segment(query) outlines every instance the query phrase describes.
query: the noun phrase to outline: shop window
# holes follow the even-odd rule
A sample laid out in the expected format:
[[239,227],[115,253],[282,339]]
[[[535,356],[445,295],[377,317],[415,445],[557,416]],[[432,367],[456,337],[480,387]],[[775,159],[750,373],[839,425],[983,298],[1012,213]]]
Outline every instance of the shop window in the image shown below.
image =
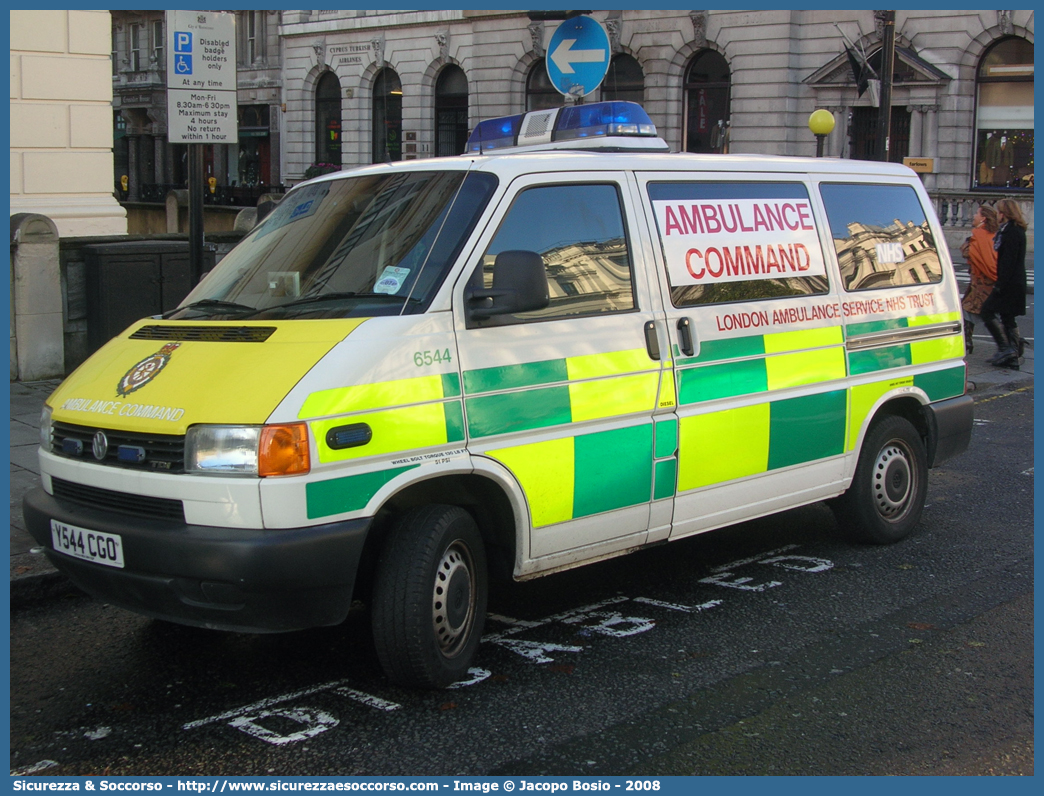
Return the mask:
[[641,67],[637,60],[628,54],[618,54],[612,58],[607,73],[600,86],[600,100],[605,101],[630,101],[640,104],[644,104],[644,75]]
[[1034,117],[1033,44],[1021,38],[1011,37],[998,42],[987,51],[980,64],[977,75],[976,148],[975,167],[972,182],[973,187],[989,188],[1032,189],[1034,177]]
[[728,151],[730,116],[730,70],[725,58],[713,50],[703,50],[695,56],[686,73],[685,82],[685,104],[684,129],[685,151],[723,153]]
[[386,68],[380,71],[375,78],[373,92],[373,109],[372,162],[377,163],[397,161],[402,160],[402,88],[400,79],[394,70]]
[[942,270],[935,242],[925,213],[913,188],[897,185],[842,184],[821,184],[820,191],[825,206],[845,290],[858,291],[941,282]]
[[265,105],[239,106],[238,182],[242,186],[254,186],[270,184],[270,149],[269,106]]
[[468,84],[464,72],[458,66],[450,65],[442,70],[436,82],[435,93],[435,155],[440,156],[459,155],[465,151],[469,132],[468,123]]
[[591,184],[587,185],[548,185],[526,189],[517,196],[483,258],[481,269],[484,287],[491,287],[494,263],[499,252],[513,250],[535,251],[543,258],[548,279],[550,300],[546,309],[491,319],[494,325],[631,311],[636,307],[633,289],[632,268],[618,190],[615,185]]
[[526,111],[545,110],[563,106],[563,96],[553,85],[548,75],[545,60],[540,60],[533,65],[527,78],[526,89]]
[[342,161],[341,154],[341,94],[339,80],[333,72],[326,72],[319,79],[316,89],[316,135],[315,162],[331,164],[340,167]]

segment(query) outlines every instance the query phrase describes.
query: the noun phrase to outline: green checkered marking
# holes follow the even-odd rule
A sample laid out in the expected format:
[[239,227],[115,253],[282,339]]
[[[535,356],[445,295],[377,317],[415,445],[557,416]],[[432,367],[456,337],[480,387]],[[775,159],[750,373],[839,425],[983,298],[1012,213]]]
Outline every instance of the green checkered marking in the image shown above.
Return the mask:
[[447,443],[465,441],[465,434],[463,412],[462,406],[460,401],[450,401],[443,404],[446,426]]
[[465,399],[467,411],[469,431],[474,438],[572,423],[570,396],[568,385],[548,388],[522,390],[514,392],[480,396]]
[[657,500],[673,496],[676,492],[677,484],[677,459],[672,459],[656,462],[655,467],[655,477],[654,500]]
[[844,450],[844,438],[846,426],[847,393],[844,389],[823,393],[775,401],[770,404],[770,421],[768,469],[771,470],[841,454]]
[[924,391],[932,402],[959,396],[964,394],[966,377],[965,367],[963,364],[956,367],[922,374],[914,375],[914,385]]
[[750,336],[719,340],[709,340],[701,343],[699,355],[691,358],[678,359],[676,364],[681,365],[710,362],[721,360],[760,356],[766,354],[763,334]]
[[306,484],[306,496],[307,518],[312,519],[363,509],[382,487],[399,475],[419,465],[408,466],[315,482]]
[[848,356],[850,375],[857,375],[900,367],[908,366],[913,364],[911,349],[909,344],[901,344],[870,350],[849,352]]
[[680,371],[679,401],[682,405],[741,395],[767,391],[768,387],[766,360],[762,358],[716,364],[698,368],[691,368]]
[[569,381],[566,360],[562,358],[537,362],[464,371],[464,391],[469,395],[563,382]]
[[894,319],[845,325],[845,330],[847,337],[852,337],[900,329],[908,328],[908,319],[904,317]]
[[444,397],[449,398],[456,397],[461,395],[461,386],[459,374],[455,372],[451,372],[441,376]]
[[574,437],[574,489],[573,518],[580,517],[649,502],[652,486],[652,423]]

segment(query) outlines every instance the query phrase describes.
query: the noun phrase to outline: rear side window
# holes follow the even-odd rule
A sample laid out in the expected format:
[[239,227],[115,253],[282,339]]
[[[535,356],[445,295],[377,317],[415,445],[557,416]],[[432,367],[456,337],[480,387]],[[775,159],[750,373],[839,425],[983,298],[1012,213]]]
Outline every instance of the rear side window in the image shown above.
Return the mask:
[[828,292],[825,262],[807,189],[802,183],[653,182],[647,186],[667,267],[672,305],[679,307],[820,294]]
[[868,184],[821,184],[820,191],[825,206],[845,290],[852,292],[882,288],[937,283],[942,280],[942,269],[935,241],[925,213],[913,188],[909,186]]
[[484,256],[481,269],[485,287],[492,286],[493,265],[498,254],[510,250],[530,250],[542,255],[548,277],[550,301],[546,309],[489,319],[492,325],[631,311],[635,309],[632,269],[619,194],[616,186],[611,184],[569,184],[531,187],[519,193]]

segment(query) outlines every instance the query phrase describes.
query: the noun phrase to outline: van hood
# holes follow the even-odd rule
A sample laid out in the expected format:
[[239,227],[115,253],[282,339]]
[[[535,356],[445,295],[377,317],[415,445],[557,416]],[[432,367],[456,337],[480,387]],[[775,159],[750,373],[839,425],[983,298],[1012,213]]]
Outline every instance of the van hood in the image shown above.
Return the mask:
[[48,400],[56,421],[88,426],[149,433],[183,435],[191,424],[263,424],[295,384],[332,348],[365,321],[365,317],[333,320],[262,322],[174,322],[149,319],[137,323],[96,352],[58,387]]

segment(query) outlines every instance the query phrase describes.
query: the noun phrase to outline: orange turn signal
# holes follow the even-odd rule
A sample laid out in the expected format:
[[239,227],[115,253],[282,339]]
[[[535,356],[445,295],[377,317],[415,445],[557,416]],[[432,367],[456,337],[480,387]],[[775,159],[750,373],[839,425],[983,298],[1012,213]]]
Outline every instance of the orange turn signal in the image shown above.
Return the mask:
[[310,468],[309,441],[306,423],[264,426],[260,439],[258,463],[258,474],[263,477],[302,474],[309,472]]

